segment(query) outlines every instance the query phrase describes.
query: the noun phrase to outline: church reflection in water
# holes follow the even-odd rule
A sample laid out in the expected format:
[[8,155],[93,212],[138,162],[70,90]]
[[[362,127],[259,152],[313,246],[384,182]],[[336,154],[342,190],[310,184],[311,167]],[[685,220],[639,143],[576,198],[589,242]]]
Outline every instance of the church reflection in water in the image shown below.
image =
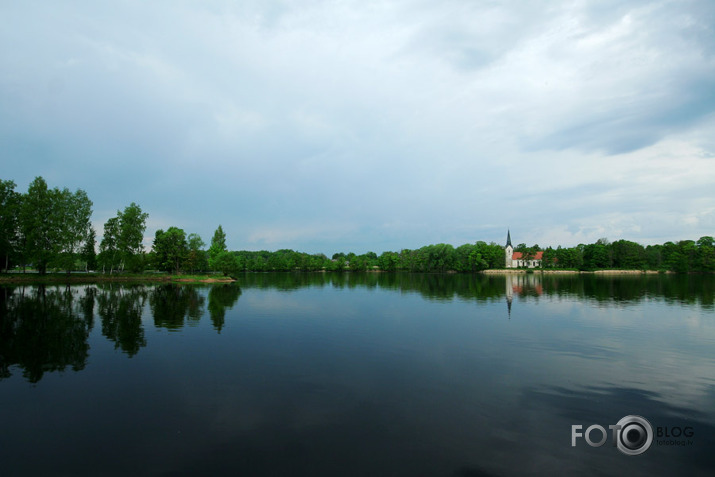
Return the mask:
[[514,295],[518,295],[520,298],[525,297],[540,297],[543,293],[543,288],[541,274],[523,273],[508,273],[505,278],[505,296],[509,319],[511,316],[511,312]]

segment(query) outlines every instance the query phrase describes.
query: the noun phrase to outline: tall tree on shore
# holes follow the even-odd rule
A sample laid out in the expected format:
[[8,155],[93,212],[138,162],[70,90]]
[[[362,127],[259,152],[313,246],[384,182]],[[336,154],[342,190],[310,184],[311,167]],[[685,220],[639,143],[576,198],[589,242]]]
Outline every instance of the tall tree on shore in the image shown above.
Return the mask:
[[202,248],[206,245],[198,234],[192,233],[187,238],[188,251],[186,263],[192,274],[195,269],[199,269],[204,268],[206,261],[205,257],[206,253]]
[[10,260],[17,252],[19,243],[18,216],[21,196],[15,190],[15,183],[9,179],[7,181],[0,179],[0,256],[4,260],[0,268],[8,269],[10,265]]
[[141,267],[138,258],[143,251],[143,245],[144,233],[146,229],[146,220],[149,214],[143,212],[139,205],[133,202],[125,208],[123,212],[118,211],[119,227],[119,232],[117,246],[121,256],[122,264],[134,271],[138,271]]
[[221,225],[219,225],[214,234],[212,238],[210,247],[208,251],[209,257],[209,266],[213,269],[215,269],[215,262],[218,256],[223,252],[227,252],[226,241],[226,236],[223,230]]
[[57,233],[56,214],[53,214],[53,193],[48,188],[47,184],[43,178],[38,176],[31,183],[23,198],[19,213],[20,230],[24,244],[23,251],[24,261],[32,263],[40,274],[45,274],[49,262],[57,251]]
[[88,235],[81,252],[81,257],[85,264],[85,271],[95,270],[97,266],[96,253],[96,234],[93,227],[90,226]]
[[119,217],[111,217],[104,225],[104,231],[102,240],[100,244],[100,260],[104,271],[108,265],[110,269],[110,274],[113,273],[114,267],[117,262],[118,250],[119,224]]
[[80,189],[73,193],[66,188],[60,191],[56,189],[51,192],[54,198],[53,211],[54,218],[53,222],[57,224],[57,245],[61,264],[69,274],[74,265],[83,242],[87,240],[90,228],[90,220],[92,212],[92,202],[84,191]]
[[159,230],[156,231],[153,247],[157,268],[165,271],[179,273],[186,258],[187,254],[187,244],[184,230],[171,226],[167,231]]

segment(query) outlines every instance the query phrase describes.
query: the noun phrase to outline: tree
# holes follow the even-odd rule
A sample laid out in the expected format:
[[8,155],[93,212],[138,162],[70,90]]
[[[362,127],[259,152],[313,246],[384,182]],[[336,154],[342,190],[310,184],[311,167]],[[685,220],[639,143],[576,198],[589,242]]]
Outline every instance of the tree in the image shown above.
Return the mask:
[[38,175],[32,182],[23,198],[19,212],[20,231],[24,242],[23,253],[25,262],[31,262],[40,274],[46,274],[47,266],[57,251],[57,233],[56,214],[53,214],[53,195],[43,178]]
[[710,236],[703,236],[696,242],[698,253],[698,266],[701,271],[715,271],[715,239]]
[[69,273],[74,266],[82,243],[88,239],[92,209],[92,202],[88,197],[85,191],[79,189],[73,194],[66,188],[60,191],[56,189],[52,191],[54,221],[57,225],[57,245],[62,267]]
[[390,252],[386,251],[381,254],[378,259],[378,265],[381,270],[386,271],[395,271],[397,267],[399,259],[398,254],[394,252]]
[[19,241],[19,222],[18,218],[21,196],[15,190],[15,184],[12,180],[5,181],[0,179],[0,257],[4,258],[3,269],[8,270],[10,265],[10,261],[18,251]]
[[224,276],[235,276],[240,269],[240,262],[237,256],[229,251],[224,251],[215,257],[214,262],[213,268],[223,273]]
[[472,250],[468,257],[468,267],[469,271],[479,271],[487,269],[489,265],[487,262],[477,250]]
[[184,230],[172,226],[166,232],[160,229],[156,232],[153,247],[157,268],[165,271],[179,273],[188,252],[186,238]]
[[206,252],[202,249],[206,245],[198,234],[193,233],[188,235],[188,253],[186,263],[192,274],[195,269],[204,269],[206,262]]
[[662,253],[663,245],[648,245],[645,249],[646,259],[648,268],[652,270],[660,270],[663,265]]
[[615,268],[628,269],[645,269],[647,264],[646,253],[645,247],[637,243],[621,239],[611,244],[611,248],[613,265]]
[[108,264],[110,269],[110,274],[112,273],[116,262],[119,250],[118,248],[119,232],[119,217],[115,217],[108,219],[104,226],[104,232],[100,247],[100,260],[104,269]]
[[211,269],[216,270],[214,262],[220,253],[227,251],[226,242],[226,236],[223,230],[221,225],[219,225],[214,234],[212,238],[210,247],[208,251],[209,259],[209,265]]
[[610,244],[607,239],[601,238],[596,243],[587,245],[584,247],[583,254],[583,267],[590,270],[597,269],[606,269],[612,267],[612,257]]
[[88,235],[83,247],[81,251],[81,257],[85,264],[85,271],[95,270],[97,266],[96,253],[96,234],[93,227],[90,227]]
[[[482,259],[488,264],[487,268],[494,269],[505,268],[505,261],[504,248],[500,245],[493,242],[487,244],[482,241],[477,241],[475,244],[476,252],[480,254]],[[526,247],[524,243],[519,245],[522,246]]]
[[146,220],[148,217],[148,213],[144,213],[136,203],[132,202],[129,206],[125,207],[123,212],[117,212],[117,216],[119,220],[119,232],[117,246],[121,256],[122,264],[135,271],[141,270],[141,261],[137,259],[143,251],[143,245],[144,233],[146,229]]

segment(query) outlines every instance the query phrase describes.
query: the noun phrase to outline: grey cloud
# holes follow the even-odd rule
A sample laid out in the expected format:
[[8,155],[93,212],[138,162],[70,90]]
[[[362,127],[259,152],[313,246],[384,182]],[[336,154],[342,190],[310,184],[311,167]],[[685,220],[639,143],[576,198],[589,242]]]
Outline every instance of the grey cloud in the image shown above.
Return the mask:
[[[243,2],[214,1],[102,4],[31,2],[3,4],[0,10],[0,136],[3,148],[3,176],[25,185],[36,175],[44,175],[52,185],[85,188],[98,210],[113,211],[137,200],[150,214],[150,227],[181,226],[208,239],[219,222],[227,230],[231,247],[299,248],[307,251],[411,248],[435,241],[502,240],[503,228],[510,225],[571,230],[584,220],[596,223],[612,205],[599,191],[622,190],[622,183],[609,183],[592,164],[623,153],[645,170],[652,158],[645,152],[674,137],[689,144],[684,166],[698,165],[702,177],[713,173],[692,158],[713,153],[703,128],[715,109],[712,22],[714,8],[708,2],[670,3],[631,2],[541,3],[503,2]],[[711,193],[676,186],[663,195],[674,211],[685,211],[694,197],[709,207]],[[570,188],[533,188],[534,184],[558,181],[549,171],[567,167]],[[630,36],[609,38],[629,11],[639,23]],[[555,206],[573,198],[580,205],[569,210]],[[644,199],[633,198],[634,205],[644,208]]]

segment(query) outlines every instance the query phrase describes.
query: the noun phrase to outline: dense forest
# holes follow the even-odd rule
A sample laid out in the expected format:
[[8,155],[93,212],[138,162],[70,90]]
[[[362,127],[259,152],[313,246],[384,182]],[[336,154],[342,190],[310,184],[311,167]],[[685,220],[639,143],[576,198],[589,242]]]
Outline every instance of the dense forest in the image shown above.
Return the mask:
[[[16,184],[10,180],[0,180],[0,270],[35,270],[42,274],[50,270],[79,271],[97,271],[110,274],[127,271],[138,273],[148,270],[157,270],[175,273],[215,271],[230,275],[244,271],[339,271],[348,271],[477,272],[482,270],[504,268],[505,258],[503,245],[480,241],[455,247],[449,244],[428,245],[418,249],[359,254],[351,253],[337,253],[329,257],[323,254],[309,254],[286,249],[275,251],[228,251],[226,244],[226,236],[220,224],[215,231],[208,248],[200,236],[177,227],[156,230],[151,250],[144,250],[143,243],[148,215],[135,203],[131,203],[104,224],[101,241],[97,242],[97,232],[91,227],[92,203],[84,190],[50,189],[42,177],[36,177],[24,194],[15,191]],[[542,268],[549,269],[594,270],[601,269],[625,269],[688,272],[715,272],[715,238],[706,235],[696,241],[686,240],[646,246],[626,240],[610,242],[606,239],[569,248],[517,245],[514,249],[528,257],[543,249]]]

